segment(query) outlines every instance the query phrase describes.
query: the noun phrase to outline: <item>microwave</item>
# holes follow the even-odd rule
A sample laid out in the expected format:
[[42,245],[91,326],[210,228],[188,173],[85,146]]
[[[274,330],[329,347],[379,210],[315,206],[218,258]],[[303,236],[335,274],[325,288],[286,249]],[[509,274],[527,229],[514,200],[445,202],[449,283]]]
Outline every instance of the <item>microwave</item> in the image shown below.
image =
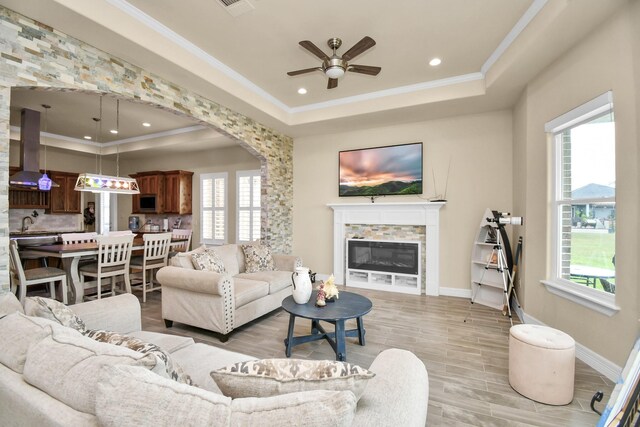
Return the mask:
[[154,194],[143,194],[139,196],[139,212],[157,212],[157,196]]

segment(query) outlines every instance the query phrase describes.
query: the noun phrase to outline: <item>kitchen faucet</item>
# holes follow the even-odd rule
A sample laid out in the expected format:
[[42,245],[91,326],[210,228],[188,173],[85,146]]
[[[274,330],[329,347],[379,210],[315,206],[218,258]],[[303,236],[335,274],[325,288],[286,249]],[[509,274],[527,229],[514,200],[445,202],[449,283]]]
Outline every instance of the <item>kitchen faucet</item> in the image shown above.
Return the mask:
[[29,220],[30,224],[31,225],[35,224],[34,223],[33,219],[29,216],[25,216],[22,220],[22,232],[24,232],[28,230],[29,226],[27,225],[26,224],[26,220]]

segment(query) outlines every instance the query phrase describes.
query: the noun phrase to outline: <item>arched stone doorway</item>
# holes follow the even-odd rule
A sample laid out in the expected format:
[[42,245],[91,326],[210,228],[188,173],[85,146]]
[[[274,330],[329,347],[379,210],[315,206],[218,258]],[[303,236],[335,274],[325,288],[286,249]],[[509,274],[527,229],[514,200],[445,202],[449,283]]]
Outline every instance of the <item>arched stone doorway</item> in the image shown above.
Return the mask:
[[261,160],[262,184],[263,190],[261,227],[263,236],[275,252],[290,253],[292,240],[293,177],[292,162],[293,142],[291,138],[266,127],[255,121],[161,78],[157,75],[114,57],[72,37],[4,8],[0,8],[0,34],[11,51],[2,50],[0,58],[0,173],[0,231],[2,242],[0,249],[0,293],[8,288],[8,205],[9,121],[11,88],[16,86],[52,90],[74,90],[103,92],[124,99],[148,103],[175,113],[187,115],[238,141],[238,143]]

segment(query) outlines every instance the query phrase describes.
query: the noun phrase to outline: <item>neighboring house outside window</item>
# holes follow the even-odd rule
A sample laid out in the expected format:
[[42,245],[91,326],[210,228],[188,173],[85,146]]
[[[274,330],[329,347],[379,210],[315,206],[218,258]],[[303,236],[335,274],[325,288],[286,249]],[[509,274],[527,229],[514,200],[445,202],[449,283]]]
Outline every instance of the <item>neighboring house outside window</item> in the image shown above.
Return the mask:
[[249,242],[260,239],[261,221],[261,205],[260,201],[261,195],[261,175],[260,170],[248,170],[244,171],[237,171],[236,184],[237,182],[237,239],[238,243]]
[[550,210],[552,247],[550,264],[551,268],[549,280],[543,282],[551,291],[600,311],[604,307],[606,312],[617,309],[614,296],[616,287],[615,264],[616,208],[615,192],[616,180],[615,157],[615,128],[612,93],[607,93],[547,123],[544,129],[552,135],[552,155],[553,186]]
[[208,244],[222,244],[227,243],[227,188],[228,174],[225,172],[221,173],[216,173],[202,174],[200,177],[201,199],[201,234],[203,243]]

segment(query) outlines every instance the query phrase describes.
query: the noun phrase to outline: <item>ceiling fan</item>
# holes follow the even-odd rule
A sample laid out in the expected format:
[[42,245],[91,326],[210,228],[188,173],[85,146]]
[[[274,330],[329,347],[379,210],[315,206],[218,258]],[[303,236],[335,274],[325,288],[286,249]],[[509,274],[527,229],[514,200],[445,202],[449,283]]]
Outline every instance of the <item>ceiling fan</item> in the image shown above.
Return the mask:
[[333,53],[330,57],[309,40],[299,41],[300,45],[322,60],[321,66],[317,67],[287,72],[290,77],[315,71],[322,71],[328,78],[328,82],[327,89],[332,89],[338,86],[338,78],[342,77],[347,71],[375,76],[381,71],[381,67],[362,65],[349,64],[349,61],[372,47],[377,43],[369,36],[366,36],[357,43],[341,56],[336,55],[336,51],[342,44],[342,40],[338,38],[332,38],[327,41],[328,46],[332,49]]

